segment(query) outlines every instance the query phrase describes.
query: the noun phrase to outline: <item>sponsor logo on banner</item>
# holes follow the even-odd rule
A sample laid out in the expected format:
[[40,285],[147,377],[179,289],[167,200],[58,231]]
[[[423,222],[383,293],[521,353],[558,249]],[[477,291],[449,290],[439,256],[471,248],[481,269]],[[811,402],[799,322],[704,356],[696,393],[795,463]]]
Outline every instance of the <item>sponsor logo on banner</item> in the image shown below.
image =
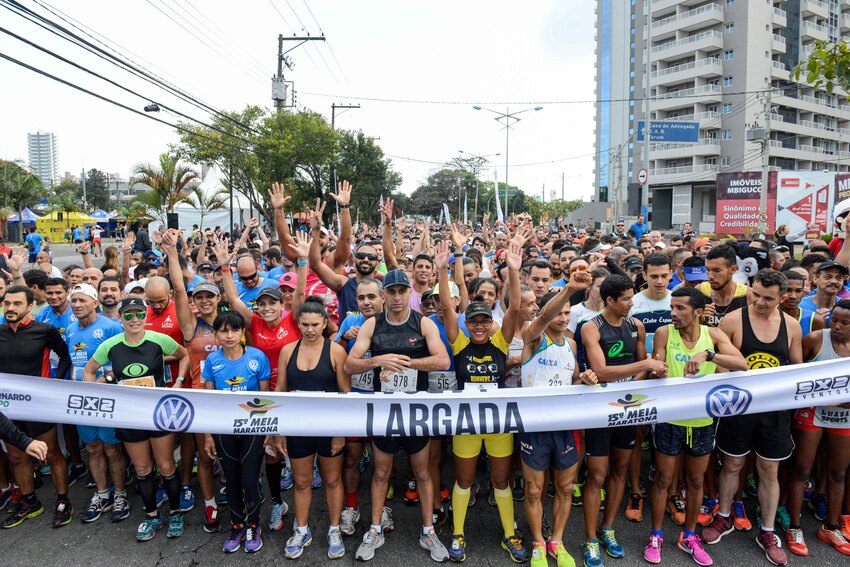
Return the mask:
[[474,403],[462,402],[457,404],[457,411],[453,412],[452,408],[449,404],[440,402],[432,404],[418,403],[390,403],[386,421],[378,421],[375,414],[375,404],[371,402],[367,404],[366,437],[381,436],[391,437],[406,436],[433,436],[504,433],[521,433],[525,431],[517,402],[508,402],[504,404],[504,411],[500,412],[499,404],[487,402]]
[[33,400],[30,394],[25,394],[13,392],[9,392],[8,390],[0,390],[0,408],[7,409],[14,406],[13,402],[29,402]]
[[807,400],[822,399],[850,393],[850,376],[846,375],[836,376],[798,382],[796,386],[795,400]]
[[68,395],[66,413],[69,415],[90,417],[94,417],[102,419],[113,419],[113,415],[115,410],[116,400],[111,398],[93,396],[73,395]]
[[188,430],[194,418],[194,408],[191,403],[185,397],[176,395],[166,395],[160,399],[154,410],[153,417],[154,424],[160,431],[179,432],[184,432]]
[[709,416],[716,418],[735,416],[745,413],[749,407],[753,397],[749,391],[732,385],[721,385],[711,389],[706,395],[706,410]]
[[622,411],[608,415],[608,427],[614,427],[652,423],[657,422],[657,408],[653,405],[643,406],[654,401],[646,395],[629,393],[615,401],[607,403],[609,405],[622,408]]
[[249,413],[248,418],[237,418],[233,420],[233,434],[272,434],[277,433],[278,428],[279,418],[265,416],[269,411],[281,407],[272,400],[255,398],[247,402],[239,404],[238,406]]

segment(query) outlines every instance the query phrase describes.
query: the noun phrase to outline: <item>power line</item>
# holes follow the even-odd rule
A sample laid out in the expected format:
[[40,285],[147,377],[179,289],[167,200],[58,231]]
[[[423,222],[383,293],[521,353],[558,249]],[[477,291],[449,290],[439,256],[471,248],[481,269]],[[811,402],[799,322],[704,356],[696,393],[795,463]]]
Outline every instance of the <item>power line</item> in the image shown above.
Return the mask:
[[[289,23],[274,3],[273,0],[269,0],[269,2],[275,11],[280,17],[285,24],[294,32],[295,31],[295,27],[289,24]],[[311,56],[309,51],[305,49],[304,53],[308,58],[316,71],[320,73],[320,71],[315,61]],[[297,14],[295,14],[296,18],[300,20]]]
[[[331,45],[330,40],[326,38],[325,44],[326,44],[329,51],[337,66],[342,74],[344,79],[347,84],[351,84],[346,74],[344,69],[337,58]],[[318,21],[307,1],[308,0],[302,0],[303,4],[307,8],[308,12],[315,23],[320,33],[324,34],[321,24]],[[317,49],[319,48],[317,45]]]

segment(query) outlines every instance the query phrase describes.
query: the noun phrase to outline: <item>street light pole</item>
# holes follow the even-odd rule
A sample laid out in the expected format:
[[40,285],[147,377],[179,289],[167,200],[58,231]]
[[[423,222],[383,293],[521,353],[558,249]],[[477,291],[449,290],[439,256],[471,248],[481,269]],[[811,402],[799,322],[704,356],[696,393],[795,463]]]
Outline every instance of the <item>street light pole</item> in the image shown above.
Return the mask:
[[480,155],[467,152],[463,150],[459,150],[459,153],[469,155],[469,157],[465,160],[472,163],[476,181],[475,198],[473,218],[473,226],[477,217],[477,213],[479,190],[479,183],[480,169],[489,160],[486,158],[500,156],[502,153],[496,153],[484,155]]

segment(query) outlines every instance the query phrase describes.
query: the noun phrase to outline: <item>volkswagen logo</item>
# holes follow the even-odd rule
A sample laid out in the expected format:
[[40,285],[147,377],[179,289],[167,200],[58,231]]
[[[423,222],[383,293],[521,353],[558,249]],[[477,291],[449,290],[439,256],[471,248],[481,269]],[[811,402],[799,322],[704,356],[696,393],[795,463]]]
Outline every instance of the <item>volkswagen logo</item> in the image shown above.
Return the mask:
[[709,415],[716,418],[734,416],[740,415],[746,412],[749,407],[752,400],[752,394],[747,390],[730,385],[720,385],[710,390],[706,396],[706,410]]
[[184,397],[177,395],[165,395],[158,403],[155,408],[153,418],[154,424],[160,431],[179,432],[184,432],[188,430],[194,418],[194,409],[191,403]]

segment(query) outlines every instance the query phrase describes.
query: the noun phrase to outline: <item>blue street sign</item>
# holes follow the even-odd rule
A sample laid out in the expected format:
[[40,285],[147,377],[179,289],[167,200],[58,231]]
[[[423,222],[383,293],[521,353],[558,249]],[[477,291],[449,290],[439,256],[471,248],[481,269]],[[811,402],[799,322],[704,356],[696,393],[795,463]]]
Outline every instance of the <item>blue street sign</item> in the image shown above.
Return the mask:
[[48,200],[46,198],[42,198],[41,201],[41,205],[46,205],[48,204]]
[[[659,121],[651,122],[650,142],[662,142],[697,143],[699,140],[699,122]],[[644,141],[644,121],[638,121],[637,141]]]

